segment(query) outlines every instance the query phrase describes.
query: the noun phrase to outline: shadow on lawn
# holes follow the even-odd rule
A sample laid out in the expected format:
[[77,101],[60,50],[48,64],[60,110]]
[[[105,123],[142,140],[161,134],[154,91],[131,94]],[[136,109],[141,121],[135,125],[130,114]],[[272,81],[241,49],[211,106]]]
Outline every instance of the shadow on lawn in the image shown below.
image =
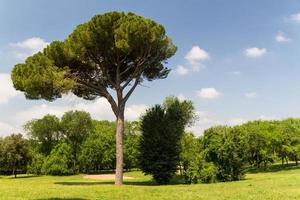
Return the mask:
[[[67,186],[85,186],[102,185],[112,185],[116,184],[112,181],[103,181],[99,182],[56,182],[53,184],[57,184]],[[141,186],[154,186],[159,185],[152,181],[131,181],[129,182],[125,182],[122,184],[126,185]]]
[[282,171],[286,171],[300,169],[300,164],[296,165],[294,164],[296,163],[290,163],[288,164],[283,164],[285,165],[279,164],[274,164],[267,167],[266,169],[262,168],[251,168],[251,167],[246,170],[247,173],[253,173],[251,174],[260,173],[277,172]]
[[21,179],[31,178],[40,177],[37,175],[17,175],[17,177],[15,178],[14,176],[10,176],[9,179]]
[[[102,185],[114,185],[114,181],[100,181],[96,182],[78,181],[69,182],[65,181],[66,182],[57,182],[53,183],[56,184],[68,186],[85,186]],[[123,183],[124,185],[141,186],[160,186],[155,181],[151,180],[144,181],[140,180],[142,181],[126,181]],[[184,184],[184,182],[182,178],[178,176],[179,177],[175,176],[168,185],[175,185]]]

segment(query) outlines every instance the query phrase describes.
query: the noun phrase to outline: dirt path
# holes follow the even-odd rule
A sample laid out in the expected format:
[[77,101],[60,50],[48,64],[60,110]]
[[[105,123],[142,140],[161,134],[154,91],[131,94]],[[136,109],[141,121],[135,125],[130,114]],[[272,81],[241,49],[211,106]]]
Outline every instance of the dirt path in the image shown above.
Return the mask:
[[[86,179],[102,180],[113,180],[115,179],[115,175],[113,174],[103,174],[99,175],[86,175],[82,177]],[[131,177],[124,176],[123,178],[124,180],[128,179],[126,180],[130,179],[134,179],[135,178]]]

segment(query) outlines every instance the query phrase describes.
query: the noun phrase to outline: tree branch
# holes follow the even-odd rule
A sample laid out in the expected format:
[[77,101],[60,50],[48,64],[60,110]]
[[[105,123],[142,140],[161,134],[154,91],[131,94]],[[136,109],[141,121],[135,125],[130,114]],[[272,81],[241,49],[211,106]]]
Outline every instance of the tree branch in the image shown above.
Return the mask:
[[136,79],[133,85],[125,96],[124,98],[124,102],[126,102],[130,96],[137,86],[139,84],[141,75],[141,73]]

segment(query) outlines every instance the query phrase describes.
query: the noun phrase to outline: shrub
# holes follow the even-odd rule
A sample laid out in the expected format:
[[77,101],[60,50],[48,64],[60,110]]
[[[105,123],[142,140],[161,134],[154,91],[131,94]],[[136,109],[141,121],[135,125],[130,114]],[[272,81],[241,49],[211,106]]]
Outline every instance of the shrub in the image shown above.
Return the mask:
[[195,155],[194,159],[189,162],[189,164],[186,169],[185,169],[183,174],[185,179],[185,182],[189,184],[193,183],[197,183],[201,182],[202,183],[211,183],[216,182],[217,173],[217,169],[215,165],[213,163],[209,163],[205,161],[204,156],[201,154],[197,154],[199,155]]
[[71,148],[68,144],[64,143],[60,143],[62,144],[59,144],[52,150],[50,154],[46,159],[43,165],[42,169],[42,173],[49,175],[67,175],[74,174],[76,170],[74,168],[74,161],[72,158],[72,152]]
[[29,165],[28,168],[27,173],[32,174],[38,175],[42,174],[42,169],[45,159],[45,158],[42,154],[38,153],[37,153],[33,155],[32,161]]

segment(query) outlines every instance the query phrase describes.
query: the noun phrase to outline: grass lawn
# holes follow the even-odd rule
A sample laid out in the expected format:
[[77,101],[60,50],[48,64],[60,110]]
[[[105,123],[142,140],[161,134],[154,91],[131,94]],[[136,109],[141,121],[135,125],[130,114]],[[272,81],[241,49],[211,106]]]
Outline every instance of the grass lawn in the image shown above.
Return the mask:
[[139,172],[133,172],[125,173],[126,176],[136,177],[131,180],[126,180],[124,186],[115,186],[112,181],[101,181],[82,179],[83,175],[69,176],[64,177],[46,176],[35,177],[27,175],[21,175],[16,180],[12,177],[0,176],[0,199],[8,199],[19,200],[24,199],[47,200],[59,200],[63,199],[68,200],[72,199],[77,200],[93,199],[110,200],[114,199],[119,200],[144,200],[148,199],[177,200],[199,200],[203,199],[207,200],[232,199],[251,199],[255,200],[266,199],[276,199],[280,200],[287,199],[300,199],[300,168],[288,168],[284,170],[277,171],[274,167],[270,172],[247,173],[246,180],[234,182],[209,184],[196,184],[192,185],[176,184],[165,186],[158,186],[154,185],[149,176],[144,176]]

